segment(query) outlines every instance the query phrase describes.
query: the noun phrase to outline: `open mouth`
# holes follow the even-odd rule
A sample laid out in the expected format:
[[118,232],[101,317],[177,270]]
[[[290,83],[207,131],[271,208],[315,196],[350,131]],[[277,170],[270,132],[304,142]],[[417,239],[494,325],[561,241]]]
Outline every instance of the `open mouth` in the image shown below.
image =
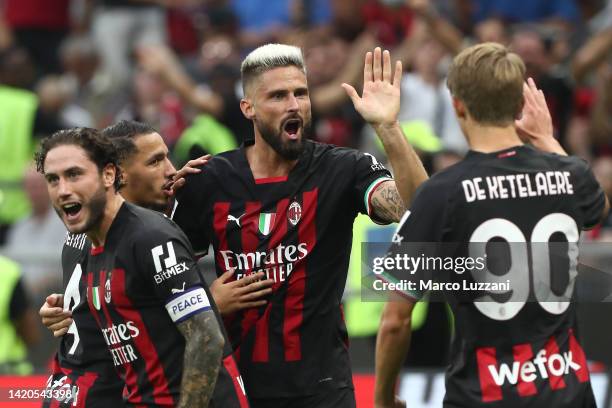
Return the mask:
[[78,217],[78,215],[82,209],[82,205],[78,203],[68,203],[61,206],[61,207],[65,214],[67,219],[69,220],[73,220]]
[[301,120],[297,119],[290,119],[285,122],[285,123],[283,127],[283,130],[288,134],[289,138],[294,140],[298,138],[298,133],[301,127]]

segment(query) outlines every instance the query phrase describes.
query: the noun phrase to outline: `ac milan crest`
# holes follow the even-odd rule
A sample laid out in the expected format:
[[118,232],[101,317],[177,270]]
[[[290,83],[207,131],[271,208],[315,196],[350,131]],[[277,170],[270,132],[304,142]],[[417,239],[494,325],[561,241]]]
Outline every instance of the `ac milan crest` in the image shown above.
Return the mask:
[[302,210],[301,206],[298,202],[294,201],[289,207],[288,212],[288,219],[290,223],[294,226],[300,221],[302,214]]

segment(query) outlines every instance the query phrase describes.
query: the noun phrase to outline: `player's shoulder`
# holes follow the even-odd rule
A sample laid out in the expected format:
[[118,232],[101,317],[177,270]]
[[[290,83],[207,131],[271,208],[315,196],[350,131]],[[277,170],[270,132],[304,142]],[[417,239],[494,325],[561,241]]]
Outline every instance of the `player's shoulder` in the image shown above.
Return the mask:
[[65,240],[64,241],[62,251],[62,256],[64,257],[72,255],[77,256],[81,254],[86,254],[91,246],[91,242],[85,233],[76,234],[70,232],[66,232]]
[[208,163],[203,166],[202,169],[214,173],[221,173],[235,168],[240,158],[244,155],[243,148],[237,148],[235,149],[229,150],[216,155],[211,158]]
[[580,157],[576,156],[564,156],[553,153],[543,152],[539,152],[551,164],[552,169],[556,169],[572,171],[577,172],[583,172],[590,168],[590,164],[584,159]]
[[85,233],[75,234],[77,233],[72,233],[67,231],[65,236],[64,245],[65,247],[69,247],[78,250],[82,250],[87,247],[91,243]]
[[379,163],[371,154],[362,152],[356,149],[348,147],[345,147],[308,140],[305,149],[305,154],[310,155],[313,164],[329,164],[335,167],[344,164],[351,168],[361,159],[365,156],[370,157],[370,160],[374,163]]
[[182,237],[182,232],[178,226],[169,218],[164,214],[129,203],[125,201],[124,206],[125,215],[123,218],[126,225],[124,226],[129,233],[125,237],[134,242],[147,241],[154,237]]
[[458,185],[458,181],[474,170],[474,164],[469,161],[464,159],[432,175],[428,180],[424,182],[422,186],[429,189],[443,189],[448,192],[450,192]]
[[205,164],[197,167],[201,172],[189,174],[185,177],[187,183],[177,193],[179,198],[186,194],[190,195],[218,181],[226,181],[233,178],[238,170],[239,165],[244,157],[244,152],[241,151],[241,147],[212,156],[210,160]]
[[363,154],[357,150],[352,148],[339,146],[332,144],[328,144],[315,141],[311,140],[306,141],[305,151],[311,154],[315,158],[340,159],[352,158],[356,158]]

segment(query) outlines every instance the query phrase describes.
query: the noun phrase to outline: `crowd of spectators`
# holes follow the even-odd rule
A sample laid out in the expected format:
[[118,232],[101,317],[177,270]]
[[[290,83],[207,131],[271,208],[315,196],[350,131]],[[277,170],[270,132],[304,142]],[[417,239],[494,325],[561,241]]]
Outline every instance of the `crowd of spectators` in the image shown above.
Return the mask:
[[[449,62],[464,46],[491,40],[505,44],[524,59],[528,73],[545,93],[555,126],[555,135],[569,152],[591,162],[608,195],[612,197],[612,2],[608,0],[121,0],[0,0],[0,250],[22,263],[27,288],[39,297],[60,286],[59,255],[64,233],[48,203],[40,176],[31,170],[31,159],[37,140],[61,128],[80,126],[101,128],[125,118],[151,123],[164,136],[177,166],[204,153],[216,154],[239,145],[252,134],[252,126],[241,114],[240,60],[254,47],[271,41],[300,45],[306,58],[313,113],[312,138],[319,141],[358,148],[384,160],[382,149],[351,104],[340,84],[347,81],[359,89],[365,51],[381,44],[405,64],[400,119],[410,141],[420,152],[431,174],[459,160],[468,149],[455,118],[445,79]],[[612,217],[586,237],[591,240],[612,241]]]

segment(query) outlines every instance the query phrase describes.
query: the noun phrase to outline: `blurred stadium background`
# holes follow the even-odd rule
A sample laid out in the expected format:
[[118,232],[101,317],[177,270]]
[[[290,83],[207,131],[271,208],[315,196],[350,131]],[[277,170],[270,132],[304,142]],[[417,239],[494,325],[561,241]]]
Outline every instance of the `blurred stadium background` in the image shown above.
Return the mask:
[[[12,289],[0,290],[0,365],[0,390],[44,383],[47,366],[57,344],[35,315],[48,294],[62,291],[59,258],[65,230],[49,203],[44,180],[32,169],[32,154],[39,139],[63,127],[85,126],[101,128],[121,119],[134,119],[154,125],[166,140],[177,169],[192,157],[232,149],[252,135],[251,125],[240,113],[239,61],[253,48],[266,42],[283,42],[301,46],[306,59],[313,113],[312,137],[318,141],[359,148],[384,161],[384,154],[372,131],[356,113],[340,85],[343,81],[360,86],[364,53],[379,44],[391,50],[393,58],[404,62],[400,119],[410,141],[417,148],[430,174],[449,166],[465,155],[467,147],[453,114],[450,97],[445,85],[446,70],[453,55],[467,45],[490,40],[508,45],[524,59],[529,74],[544,91],[553,119],[557,138],[568,151],[590,162],[608,195],[612,200],[612,1],[601,0],[0,0],[0,255],[0,288],[13,288],[15,267],[20,271],[27,294],[17,312],[11,309]],[[345,300],[345,307],[360,407],[371,406],[374,341],[382,304],[360,302],[359,264],[360,242],[389,241],[394,227],[379,227],[360,217],[355,225],[355,241]],[[453,323],[443,303],[422,304],[416,320],[412,351],[406,364],[411,374],[404,378],[404,392],[410,390],[411,407],[440,406],[443,384],[442,373]],[[594,373],[594,387],[601,407],[612,400],[608,367],[612,365],[611,305],[605,303],[580,305],[584,342]],[[612,264],[610,245],[586,246],[580,261],[605,268]],[[20,341],[28,347],[27,363],[14,365],[17,346],[9,346],[8,329],[16,319],[21,322]],[[612,242],[612,217],[583,237],[586,242]],[[16,373],[39,376],[15,378]],[[0,407],[9,403],[0,396]]]

